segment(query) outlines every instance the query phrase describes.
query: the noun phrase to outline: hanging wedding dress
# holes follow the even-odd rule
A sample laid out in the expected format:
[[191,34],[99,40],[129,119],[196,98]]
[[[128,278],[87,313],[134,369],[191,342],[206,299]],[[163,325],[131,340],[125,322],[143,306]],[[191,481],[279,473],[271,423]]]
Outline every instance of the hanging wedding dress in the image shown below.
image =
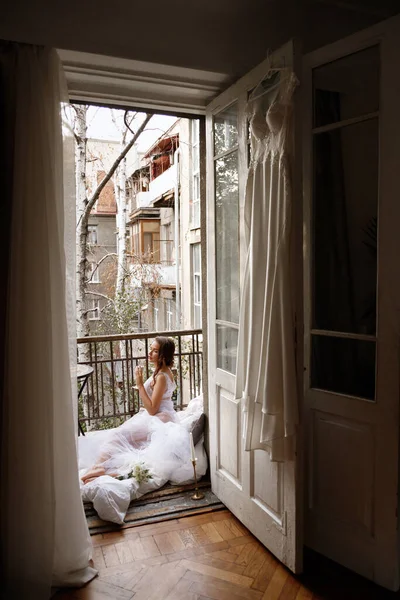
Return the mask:
[[291,265],[291,219],[292,199],[290,167],[292,130],[291,126],[292,96],[298,81],[289,69],[279,72],[278,83],[260,94],[257,88],[250,98],[248,107],[251,141],[251,161],[246,188],[245,209],[245,222],[247,255],[240,313],[238,351],[236,381],[236,398],[243,398],[245,450],[262,449],[269,451],[270,459],[276,461],[291,460],[294,456],[294,439],[298,418],[294,338],[293,291]]

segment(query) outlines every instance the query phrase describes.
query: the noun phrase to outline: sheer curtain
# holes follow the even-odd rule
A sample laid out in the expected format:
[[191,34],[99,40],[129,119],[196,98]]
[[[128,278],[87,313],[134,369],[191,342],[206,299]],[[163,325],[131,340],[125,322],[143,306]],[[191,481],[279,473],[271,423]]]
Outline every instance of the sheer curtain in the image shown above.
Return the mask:
[[[9,171],[3,174],[6,195],[2,197],[10,216],[8,247],[7,287],[4,350],[5,357],[1,431],[1,478],[2,490],[1,543],[3,576],[2,589],[7,598],[49,599],[52,585],[81,585],[95,576],[97,572],[90,566],[91,545],[79,490],[74,409],[76,381],[71,380],[71,359],[75,355],[73,223],[74,202],[69,188],[70,201],[64,206],[63,148],[60,110],[64,91],[60,65],[55,50],[0,42],[1,120],[8,125],[2,132],[2,155],[8,155]],[[65,240],[69,240],[66,253]]]

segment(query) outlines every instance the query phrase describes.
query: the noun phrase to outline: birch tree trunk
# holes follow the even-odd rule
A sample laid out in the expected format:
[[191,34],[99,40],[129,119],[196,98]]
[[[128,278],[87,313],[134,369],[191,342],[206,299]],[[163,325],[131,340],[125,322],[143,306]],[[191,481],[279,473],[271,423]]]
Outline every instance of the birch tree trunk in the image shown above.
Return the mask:
[[77,325],[77,337],[83,337],[89,335],[89,322],[85,304],[85,296],[87,265],[87,227],[81,227],[88,202],[87,196],[86,179],[87,143],[87,113],[88,107],[83,105],[75,105],[75,118],[74,131],[76,143],[75,159],[76,163],[76,192],[77,214],[77,227],[76,270],[76,303]]
[[118,296],[124,294],[125,290],[125,284],[127,264],[127,250],[126,246],[127,230],[127,205],[126,182],[126,158],[121,163],[118,169],[118,205],[117,224],[118,246],[118,264],[116,288],[116,295]]

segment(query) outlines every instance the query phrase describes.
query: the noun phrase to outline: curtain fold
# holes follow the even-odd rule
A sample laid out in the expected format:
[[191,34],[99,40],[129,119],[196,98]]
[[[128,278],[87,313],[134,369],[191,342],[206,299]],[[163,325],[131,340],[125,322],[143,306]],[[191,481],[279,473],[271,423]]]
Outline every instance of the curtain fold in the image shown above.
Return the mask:
[[[65,91],[57,52],[46,48],[3,43],[0,47],[1,84],[9,101],[1,107],[9,125],[5,141],[12,151],[12,176],[5,201],[11,209],[6,318],[4,379],[1,430],[1,474],[2,490],[1,545],[3,576],[2,586],[6,598],[36,600],[49,599],[52,585],[81,585],[97,574],[90,565],[91,545],[79,489],[74,403],[76,399],[76,381],[71,380],[71,361],[74,357],[73,346],[76,341],[72,276],[74,271],[73,265],[71,217],[74,207],[70,188],[68,205],[64,206],[63,145],[60,110]],[[69,240],[67,259],[65,251],[65,240]]]

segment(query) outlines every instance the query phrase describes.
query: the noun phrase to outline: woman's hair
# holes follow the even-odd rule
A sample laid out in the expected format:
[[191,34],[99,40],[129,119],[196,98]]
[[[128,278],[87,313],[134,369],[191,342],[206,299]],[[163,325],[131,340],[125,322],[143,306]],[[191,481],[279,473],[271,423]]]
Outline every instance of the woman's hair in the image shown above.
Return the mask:
[[154,339],[159,345],[159,350],[158,359],[155,371],[153,376],[154,382],[158,373],[162,368],[164,364],[168,367],[172,366],[174,361],[175,345],[174,341],[170,338],[162,336],[158,336]]

